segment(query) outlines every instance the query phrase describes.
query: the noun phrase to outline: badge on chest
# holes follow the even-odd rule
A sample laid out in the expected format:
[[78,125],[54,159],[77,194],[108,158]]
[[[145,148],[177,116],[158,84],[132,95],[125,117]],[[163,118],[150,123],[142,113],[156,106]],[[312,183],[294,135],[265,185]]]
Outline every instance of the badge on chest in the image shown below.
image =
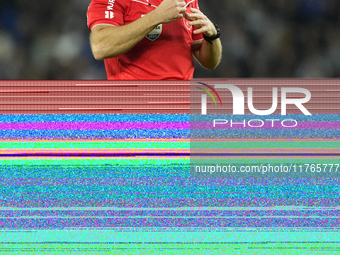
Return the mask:
[[[162,24],[157,25],[147,36],[146,36],[149,40],[154,41],[161,35],[162,31]],[[145,16],[145,14],[143,15],[141,15],[141,17]]]
[[147,36],[146,36],[149,40],[154,41],[161,35],[162,31],[162,24],[157,25]]

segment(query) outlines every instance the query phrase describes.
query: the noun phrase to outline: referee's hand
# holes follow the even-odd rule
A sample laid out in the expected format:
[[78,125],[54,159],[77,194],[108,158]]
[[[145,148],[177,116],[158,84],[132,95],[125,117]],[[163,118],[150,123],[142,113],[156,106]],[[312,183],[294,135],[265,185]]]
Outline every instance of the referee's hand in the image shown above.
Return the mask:
[[186,2],[183,0],[165,0],[156,8],[155,12],[156,12],[160,22],[158,23],[168,23],[176,20],[182,18],[184,14],[186,11]]
[[196,27],[198,29],[194,31],[195,34],[202,33],[206,34],[208,37],[215,36],[217,33],[216,29],[212,22],[210,21],[208,17],[203,14],[200,10],[193,8],[191,8],[192,13],[184,13],[184,16],[189,22],[190,20],[189,24]]

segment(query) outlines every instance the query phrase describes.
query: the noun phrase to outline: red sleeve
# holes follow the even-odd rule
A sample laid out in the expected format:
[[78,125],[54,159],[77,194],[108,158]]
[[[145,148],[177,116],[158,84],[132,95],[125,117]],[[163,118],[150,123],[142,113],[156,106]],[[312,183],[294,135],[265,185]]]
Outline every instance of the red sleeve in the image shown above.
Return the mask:
[[124,14],[129,7],[128,0],[92,0],[88,8],[87,15],[87,23],[88,27],[92,30],[95,25],[102,24],[106,24],[110,25],[119,26],[124,24]]
[[[194,32],[192,35],[193,41],[198,41],[203,39],[203,35],[202,33],[198,34],[194,34]],[[199,11],[199,6],[197,0],[193,2],[193,8],[198,9]],[[193,27],[193,31],[197,30],[197,29],[194,25]]]

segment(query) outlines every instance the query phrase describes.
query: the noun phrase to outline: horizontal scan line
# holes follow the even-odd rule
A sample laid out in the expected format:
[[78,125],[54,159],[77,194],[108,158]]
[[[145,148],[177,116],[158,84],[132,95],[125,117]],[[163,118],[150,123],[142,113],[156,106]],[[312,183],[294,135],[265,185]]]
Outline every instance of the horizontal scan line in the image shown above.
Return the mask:
[[0,91],[0,93],[50,93],[50,91]]
[[192,206],[194,207],[31,207],[33,208],[25,207],[21,208],[17,207],[0,207],[0,211],[251,211],[255,210],[260,211],[313,211],[325,211],[340,210],[340,207],[321,207],[287,206],[258,207],[257,206],[243,207],[211,207],[207,206],[199,207]]
[[182,156],[190,156],[190,154],[188,153],[18,153],[16,154],[0,154],[0,158],[17,157],[140,157],[146,156],[144,157],[157,156],[175,157]]
[[54,220],[63,219],[150,219],[148,220],[157,219],[273,219],[271,218],[280,219],[319,219],[339,219],[339,216],[255,216],[257,215],[249,216],[178,216],[174,215],[170,216],[153,216],[147,215],[149,216],[32,216],[4,217],[0,217],[0,219],[8,220],[11,219],[17,220],[24,219],[56,219]]
[[[1,96],[0,94],[0,98],[42,98],[141,98],[141,96],[140,95],[134,96],[133,95],[127,96],[104,96],[86,96],[88,95],[80,96],[75,95],[73,96],[68,96],[64,95],[56,96],[46,96],[42,97],[32,96],[24,96],[26,97],[20,96]],[[191,96],[187,96],[183,95],[179,96],[168,94],[170,95],[165,95],[163,96],[159,95],[147,96],[148,98],[152,97],[156,98],[163,97],[170,98],[168,97],[175,98],[188,98]],[[114,91],[105,91],[106,93],[109,92],[116,92]],[[94,91],[97,92],[99,91]],[[62,93],[64,92],[59,92]],[[142,95],[145,96],[147,95]]]
[[[130,110],[190,110],[190,108],[126,108],[122,109],[108,108],[59,108],[59,110],[113,110],[117,111]],[[12,110],[8,110],[6,111],[10,111]],[[17,109],[20,110],[22,109]]]
[[[75,86],[94,86],[109,87],[139,87],[140,85],[122,84],[75,84]],[[72,87],[71,85],[70,87]]]
[[279,156],[283,157],[300,156],[328,156],[340,156],[340,154],[338,153],[200,153],[196,154],[189,154],[192,156],[204,156],[208,157],[221,156],[245,156],[249,157],[266,156]]
[[174,157],[181,156],[204,157],[219,157],[224,156],[229,157],[227,156],[234,157],[251,157],[266,156],[271,157],[275,156],[282,157],[295,157],[293,156],[310,157],[314,156],[329,157],[333,156],[336,157],[340,157],[340,153],[195,153],[149,153],[18,153],[12,154],[0,154],[0,157],[129,157],[152,156],[169,156]]
[[[126,106],[133,105],[139,105],[142,103],[145,105],[188,105],[191,103],[172,102],[167,103],[161,102],[160,103],[154,102],[149,102],[131,103],[112,103],[102,104],[94,102],[88,102],[88,104],[98,105],[103,105],[108,106],[113,105],[118,105],[122,106],[122,105]],[[5,106],[12,105],[18,106],[21,105],[31,105],[36,106],[40,105],[53,106],[66,104],[67,105],[80,105],[84,104],[83,102],[77,103],[64,103],[62,104],[57,102],[55,103],[7,103],[1,104],[0,102],[0,105],[7,105]]]

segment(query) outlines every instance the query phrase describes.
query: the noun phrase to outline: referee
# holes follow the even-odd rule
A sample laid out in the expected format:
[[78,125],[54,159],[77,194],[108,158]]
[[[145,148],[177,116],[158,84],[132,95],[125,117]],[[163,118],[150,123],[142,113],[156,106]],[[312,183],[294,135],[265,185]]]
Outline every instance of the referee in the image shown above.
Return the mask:
[[91,30],[90,42],[94,57],[98,60],[104,60],[108,80],[188,80],[193,77],[194,67],[193,56],[204,68],[215,69],[221,60],[222,48],[219,37],[220,33],[218,27],[211,22],[199,9],[197,0],[92,0],[88,8],[87,17],[88,26]]

